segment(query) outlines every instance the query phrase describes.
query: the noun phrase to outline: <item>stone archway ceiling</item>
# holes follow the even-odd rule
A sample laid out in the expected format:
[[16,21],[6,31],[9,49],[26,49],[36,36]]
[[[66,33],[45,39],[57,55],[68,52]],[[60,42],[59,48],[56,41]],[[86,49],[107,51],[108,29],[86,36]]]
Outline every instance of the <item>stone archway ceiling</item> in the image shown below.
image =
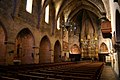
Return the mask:
[[[58,13],[57,11],[57,17],[61,15],[62,13],[64,15],[65,21],[69,19],[69,20],[74,21],[79,21],[77,20],[76,20],[78,16],[79,18],[81,15],[81,11],[84,10],[88,11],[89,12],[88,15],[90,12],[93,13],[94,16],[97,16],[98,19],[106,18],[106,12],[105,7],[102,1],[102,0],[53,0],[53,2],[57,5],[59,5],[59,8],[57,8],[58,10],[57,9]],[[106,33],[102,32],[104,36],[102,37],[107,38],[111,38],[111,36],[110,32],[104,32]],[[61,1],[61,3],[59,2]]]
[[[62,0],[62,4],[59,5],[61,5],[58,11],[58,15],[62,14],[63,13],[66,18],[70,17],[68,18],[72,17],[71,18],[75,15],[78,13],[76,12],[78,12],[82,9],[86,9],[92,12],[98,16],[100,19],[102,17],[104,13],[106,13],[104,5],[102,1],[103,0]],[[56,4],[61,0],[53,0],[55,3]]]
[[[93,13],[99,17],[100,19],[103,15],[101,14],[106,13],[102,10],[99,10],[95,5],[91,4],[91,2],[86,1],[82,2],[81,0],[80,5],[76,6],[75,4],[75,7],[71,10],[71,14],[69,16],[70,19],[77,14],[79,14],[79,11],[84,10],[82,9],[87,10]],[[78,2],[78,4],[79,4],[79,3]]]

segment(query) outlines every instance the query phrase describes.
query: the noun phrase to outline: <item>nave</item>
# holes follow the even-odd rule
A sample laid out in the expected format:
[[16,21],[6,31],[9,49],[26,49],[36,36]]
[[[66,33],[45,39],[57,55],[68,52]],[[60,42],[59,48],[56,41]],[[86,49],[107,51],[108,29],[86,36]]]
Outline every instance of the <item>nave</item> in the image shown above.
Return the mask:
[[99,80],[104,66],[104,63],[102,62],[89,62],[83,61],[85,62],[80,61],[82,62],[69,62],[55,63],[39,64],[34,64],[20,65],[16,65],[4,66],[0,66],[0,80]]
[[[103,69],[104,63],[109,63],[112,68],[110,70],[113,69],[115,73],[120,79],[120,0],[0,0],[0,76],[0,80],[16,80],[14,79],[23,80],[58,80],[56,79],[63,80],[96,80],[100,78],[101,72],[107,69],[106,66]],[[83,62],[83,60],[100,61],[100,62]],[[112,74],[108,74],[112,80],[116,80],[114,79]],[[80,62],[69,62],[72,61],[81,61]],[[101,78],[105,80],[110,80],[105,78]],[[108,70],[108,73],[112,73],[109,70]],[[18,63],[21,65],[14,65]],[[101,74],[104,76],[107,74]]]
[[119,80],[118,76],[116,75],[114,70],[113,70],[111,66],[107,65],[105,66],[104,66],[100,79],[101,80]]

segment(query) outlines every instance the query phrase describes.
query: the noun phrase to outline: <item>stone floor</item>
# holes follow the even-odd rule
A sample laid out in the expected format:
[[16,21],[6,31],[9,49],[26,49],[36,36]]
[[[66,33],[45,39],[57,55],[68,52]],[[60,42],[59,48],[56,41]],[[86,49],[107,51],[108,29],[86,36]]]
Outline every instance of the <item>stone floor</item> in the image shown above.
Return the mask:
[[116,76],[111,66],[105,66],[101,75],[101,76],[100,80],[119,80]]

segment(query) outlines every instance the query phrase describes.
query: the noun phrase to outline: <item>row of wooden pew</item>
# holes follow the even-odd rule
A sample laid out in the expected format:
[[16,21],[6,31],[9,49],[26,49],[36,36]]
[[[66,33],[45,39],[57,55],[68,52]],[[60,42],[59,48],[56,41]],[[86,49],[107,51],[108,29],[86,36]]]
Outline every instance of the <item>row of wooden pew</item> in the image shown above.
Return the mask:
[[104,66],[104,63],[100,62],[63,62],[65,63],[60,63],[44,64],[22,65],[12,66],[14,65],[10,66],[2,66],[1,65],[0,70],[3,70],[0,73],[0,80],[99,80],[102,70]]

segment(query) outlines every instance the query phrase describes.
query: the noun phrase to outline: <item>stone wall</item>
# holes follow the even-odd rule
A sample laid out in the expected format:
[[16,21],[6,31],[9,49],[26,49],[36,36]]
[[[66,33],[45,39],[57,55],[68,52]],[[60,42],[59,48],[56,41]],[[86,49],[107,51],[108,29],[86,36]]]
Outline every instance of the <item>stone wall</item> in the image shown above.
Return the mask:
[[[6,49],[3,51],[7,52],[3,54],[5,54],[5,64],[13,64],[14,55],[17,54],[16,49],[16,40],[18,35],[20,31],[27,28],[31,33],[34,39],[33,44],[34,42],[33,48],[34,46],[34,54],[38,54],[39,55],[39,50],[41,39],[45,36],[47,36],[49,38],[51,45],[51,54],[54,54],[54,47],[55,43],[57,40],[61,42],[59,43],[62,44],[61,35],[61,29],[60,31],[56,30],[56,23],[55,16],[52,14],[56,14],[54,12],[54,7],[51,5],[49,6],[53,8],[51,9],[50,10],[50,22],[49,24],[45,23],[44,18],[44,11],[45,7],[41,7],[40,4],[38,6],[39,0],[34,0],[33,5],[33,9],[32,13],[28,13],[25,9],[26,4],[26,0],[11,0],[7,1],[5,0],[1,0],[0,3],[0,23],[3,25],[0,25],[0,29],[4,28],[2,32],[6,33],[5,34],[5,40],[1,42],[1,44],[5,44],[3,43],[5,42]],[[35,56],[35,60],[34,63],[39,63],[39,57],[40,56]],[[51,60],[50,62],[55,62]],[[27,44],[31,44],[30,42]],[[0,37],[0,38],[4,38],[2,37]],[[55,56],[51,57],[54,58],[54,57]],[[53,29],[54,27],[54,31]],[[1,45],[0,47],[1,49]]]

